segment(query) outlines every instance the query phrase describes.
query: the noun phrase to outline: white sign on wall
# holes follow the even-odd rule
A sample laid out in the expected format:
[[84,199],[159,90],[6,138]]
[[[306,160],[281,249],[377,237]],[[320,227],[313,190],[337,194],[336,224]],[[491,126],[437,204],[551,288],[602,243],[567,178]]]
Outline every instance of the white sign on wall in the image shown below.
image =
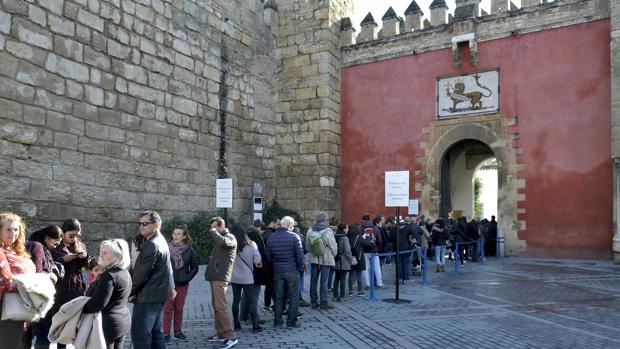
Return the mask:
[[216,208],[232,208],[233,198],[233,181],[231,177],[226,179],[216,179]]
[[409,200],[408,214],[411,215],[418,215],[419,213],[419,200],[417,199],[411,199],[413,200]]
[[495,70],[457,76],[441,78],[437,78],[437,114],[438,118],[443,118],[452,117],[469,114],[478,114],[491,113],[499,111],[499,70]]
[[407,207],[409,198],[409,171],[387,171],[385,174],[385,207]]

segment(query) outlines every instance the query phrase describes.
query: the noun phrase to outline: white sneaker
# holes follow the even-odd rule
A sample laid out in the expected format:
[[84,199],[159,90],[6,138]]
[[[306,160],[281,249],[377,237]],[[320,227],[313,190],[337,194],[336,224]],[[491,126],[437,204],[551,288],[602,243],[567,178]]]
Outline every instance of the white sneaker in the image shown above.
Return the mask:
[[233,338],[231,339],[227,339],[222,342],[224,344],[219,348],[222,349],[226,349],[230,348],[234,346],[238,343],[238,338]]

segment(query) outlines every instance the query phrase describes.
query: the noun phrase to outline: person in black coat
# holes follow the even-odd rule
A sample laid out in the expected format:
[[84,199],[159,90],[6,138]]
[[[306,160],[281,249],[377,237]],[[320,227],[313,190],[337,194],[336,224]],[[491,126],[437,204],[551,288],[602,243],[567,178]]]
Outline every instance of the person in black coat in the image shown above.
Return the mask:
[[[464,243],[469,241],[467,234],[467,222],[465,216],[461,216],[458,220],[455,227],[453,229],[453,233],[455,237],[455,241],[459,243]],[[463,244],[459,244],[458,251],[458,256],[461,265],[463,265],[466,257],[467,247],[469,245]]]
[[92,313],[101,312],[104,338],[108,349],[119,349],[123,348],[125,337],[129,330],[131,324],[130,320],[131,316],[127,303],[132,285],[131,277],[127,269],[131,262],[127,241],[120,239],[104,240],[100,246],[100,254],[98,258],[98,263],[104,270],[90,286],[85,294],[92,298],[84,305],[83,313]]
[[358,296],[364,296],[363,287],[363,282],[362,273],[366,268],[364,254],[364,249],[371,250],[374,244],[368,240],[363,238],[360,231],[360,224],[350,224],[349,226],[348,237],[351,248],[351,252],[353,256],[357,261],[357,265],[352,265],[348,280],[349,292],[349,296],[353,296],[353,281],[356,280],[358,293]]
[[[478,242],[480,238],[479,229],[479,222],[477,217],[474,217],[467,225],[467,234],[469,242]],[[478,243],[473,243],[468,246],[468,258],[473,262],[477,262],[479,259],[479,247]]]
[[[272,300],[275,305],[275,293],[273,277],[273,265],[267,261],[269,260],[263,259],[263,267],[268,277],[267,281],[265,285],[264,296],[264,306],[265,310],[272,310],[271,306]],[[276,217],[270,218],[270,220],[263,234],[263,239],[266,246],[271,235],[275,233],[280,224],[280,219]]]

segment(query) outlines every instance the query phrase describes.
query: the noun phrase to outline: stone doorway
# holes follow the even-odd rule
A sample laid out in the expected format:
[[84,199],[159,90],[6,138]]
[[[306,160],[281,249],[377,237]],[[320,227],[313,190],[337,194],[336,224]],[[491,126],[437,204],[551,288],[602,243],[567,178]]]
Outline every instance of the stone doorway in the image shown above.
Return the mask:
[[517,155],[518,149],[513,147],[513,140],[518,138],[518,134],[514,133],[511,128],[516,122],[516,118],[512,119],[496,114],[486,116],[457,118],[446,120],[437,120],[431,123],[426,130],[428,134],[428,141],[421,145],[425,152],[424,156],[419,158],[418,162],[422,165],[420,170],[416,174],[416,190],[420,198],[421,209],[422,213],[433,218],[446,217],[452,205],[452,197],[450,197],[449,182],[443,178],[449,178],[450,166],[443,166],[446,159],[468,149],[473,154],[472,158],[476,158],[475,152],[482,158],[496,157],[497,166],[497,202],[498,235],[506,237],[507,254],[516,254],[526,247],[525,241],[518,238],[518,231],[525,229],[526,221],[518,215],[525,213],[525,195],[517,193],[517,188],[525,188],[525,181],[518,178],[518,172],[524,169],[517,163]]
[[476,202],[475,177],[479,168],[486,162],[491,159],[495,159],[495,155],[489,146],[484,143],[477,140],[467,139],[458,142],[451,147],[444,155],[441,161],[440,180],[440,195],[441,199],[440,208],[440,217],[447,217],[450,212],[454,213],[458,216],[466,216],[469,220],[472,216],[482,216],[481,207],[476,208]]

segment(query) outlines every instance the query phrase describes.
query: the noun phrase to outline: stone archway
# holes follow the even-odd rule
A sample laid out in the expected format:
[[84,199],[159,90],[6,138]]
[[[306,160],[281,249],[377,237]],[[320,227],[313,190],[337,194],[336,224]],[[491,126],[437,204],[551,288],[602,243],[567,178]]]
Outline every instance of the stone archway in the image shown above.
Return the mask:
[[513,140],[518,139],[518,134],[511,132],[510,126],[515,125],[516,119],[508,119],[498,115],[468,117],[446,120],[438,120],[431,123],[428,129],[429,140],[422,145],[426,152],[425,156],[418,160],[421,166],[415,190],[419,192],[422,212],[433,217],[438,217],[440,211],[441,197],[441,185],[440,180],[441,162],[446,152],[453,146],[461,141],[470,140],[478,141],[487,145],[495,155],[498,165],[498,234],[505,236],[507,246],[506,250],[508,254],[515,254],[526,247],[525,241],[518,239],[518,231],[525,228],[525,220],[519,220],[519,213],[525,213],[524,209],[519,207],[519,202],[525,202],[525,195],[517,193],[517,188],[525,188],[525,181],[518,178],[518,174],[523,168],[517,161],[518,148],[513,147]]

